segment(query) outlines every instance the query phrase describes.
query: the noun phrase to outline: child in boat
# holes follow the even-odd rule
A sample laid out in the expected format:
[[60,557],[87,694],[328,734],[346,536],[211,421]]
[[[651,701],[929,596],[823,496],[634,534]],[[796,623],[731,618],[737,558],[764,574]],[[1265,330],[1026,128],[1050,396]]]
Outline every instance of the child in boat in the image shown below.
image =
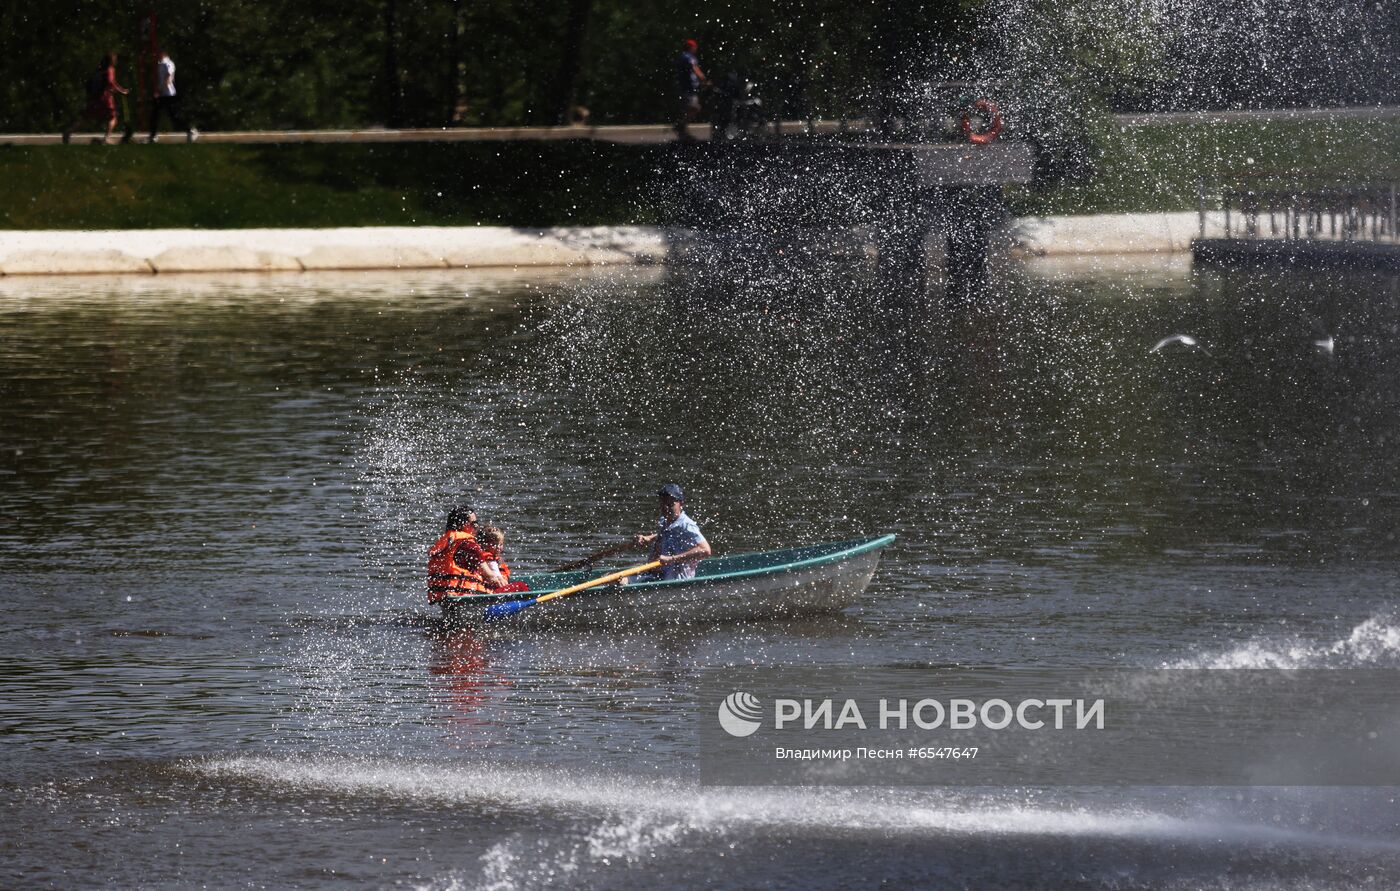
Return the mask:
[[501,559],[504,543],[504,534],[498,527],[488,526],[480,530],[477,537],[483,552],[483,565],[501,574],[506,580],[506,585],[492,588],[494,593],[508,593],[525,592],[529,590],[529,586],[521,582],[510,582],[510,568]]

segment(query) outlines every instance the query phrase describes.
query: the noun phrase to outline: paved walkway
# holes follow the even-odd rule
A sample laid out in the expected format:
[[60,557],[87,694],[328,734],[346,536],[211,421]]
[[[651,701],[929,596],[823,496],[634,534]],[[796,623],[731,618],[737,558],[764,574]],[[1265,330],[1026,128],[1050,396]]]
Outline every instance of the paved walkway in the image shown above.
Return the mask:
[[[403,129],[231,131],[201,133],[200,142],[224,144],[451,142],[588,140],[624,144],[659,144],[675,142],[674,129],[668,125],[612,125],[604,126],[521,127],[509,128],[485,127]],[[1140,127],[1188,123],[1237,123],[1255,121],[1338,121],[1400,118],[1400,106],[1371,107],[1183,112],[1115,115],[1113,120],[1121,126]],[[819,120],[812,122],[811,132],[827,136],[841,132],[870,132],[867,120],[854,119],[849,121]],[[0,145],[61,145],[60,134],[0,134]],[[784,121],[775,128],[783,135],[796,135],[809,131],[805,121]],[[699,142],[710,138],[709,125],[696,124],[689,130]],[[101,134],[94,133],[74,134],[73,143],[86,145]],[[185,141],[182,133],[163,133],[162,141],[179,143]],[[144,142],[144,135],[137,135],[137,141]]]
[[1256,121],[1318,121],[1322,122],[1400,118],[1400,106],[1368,106],[1362,107],[1208,111],[1129,114],[1115,115],[1113,120],[1121,126],[1144,127],[1177,124],[1202,123],[1244,123]]
[[[498,128],[484,127],[401,129],[236,131],[200,132],[199,143],[273,144],[292,143],[360,143],[537,141],[587,140],[626,144],[660,144],[676,141],[674,129],[669,125],[624,125]],[[0,145],[54,145],[63,143],[60,134],[0,134]],[[785,121],[775,128],[783,135],[795,135],[808,131],[804,121]],[[812,130],[820,134],[834,134],[842,129],[839,121],[815,121]],[[690,132],[697,141],[708,141],[710,134],[709,125],[691,125]],[[87,144],[101,135],[97,133],[74,133],[72,138],[73,144]],[[184,133],[161,133],[161,142],[184,143]],[[145,143],[145,134],[136,134],[135,141]]]

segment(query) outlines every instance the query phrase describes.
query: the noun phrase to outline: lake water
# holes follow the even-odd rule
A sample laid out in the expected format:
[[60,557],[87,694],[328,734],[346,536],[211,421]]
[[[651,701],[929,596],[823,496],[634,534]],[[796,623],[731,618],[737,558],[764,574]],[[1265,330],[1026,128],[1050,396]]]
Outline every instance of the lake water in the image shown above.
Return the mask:
[[[1400,885],[1400,813],[1394,789],[724,789],[697,784],[695,678],[710,667],[764,665],[1400,668],[1400,449],[1400,279],[1376,275],[1197,273],[1180,264],[1037,264],[998,280],[975,309],[958,308],[866,267],[774,258],[691,269],[0,280],[0,748],[5,758],[0,884],[9,887],[394,887],[440,889],[747,887],[1345,888]],[[516,570],[549,567],[650,526],[658,482],[681,481],[716,551],[730,552],[891,532],[899,536],[858,608],[822,621],[644,632],[448,633],[422,597],[422,559],[450,504],[465,498],[505,530]],[[1152,345],[1179,332],[1196,336],[1205,349]]]

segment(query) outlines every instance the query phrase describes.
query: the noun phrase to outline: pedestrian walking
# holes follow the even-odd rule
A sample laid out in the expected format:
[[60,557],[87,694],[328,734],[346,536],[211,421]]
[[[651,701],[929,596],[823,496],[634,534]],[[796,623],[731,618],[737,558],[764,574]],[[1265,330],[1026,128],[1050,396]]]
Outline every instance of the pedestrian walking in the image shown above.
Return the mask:
[[197,129],[188,125],[181,111],[179,97],[175,85],[175,64],[166,50],[159,50],[153,80],[153,103],[150,119],[149,143],[156,143],[158,139],[158,127],[161,114],[165,114],[174,129],[186,131],[187,141],[194,142],[199,136]]
[[701,105],[699,94],[702,87],[708,86],[709,82],[698,62],[698,42],[693,39],[688,39],[683,42],[682,49],[676,60],[676,68],[678,99],[677,118],[675,126],[678,140],[689,141],[693,139],[687,126],[700,115]]
[[98,66],[89,76],[85,84],[87,103],[84,109],[63,131],[62,139],[65,144],[70,143],[73,130],[83,121],[105,122],[105,132],[99,143],[107,145],[117,122],[116,94],[126,95],[130,91],[116,82],[116,66],[118,59],[116,52],[108,52],[100,61]]

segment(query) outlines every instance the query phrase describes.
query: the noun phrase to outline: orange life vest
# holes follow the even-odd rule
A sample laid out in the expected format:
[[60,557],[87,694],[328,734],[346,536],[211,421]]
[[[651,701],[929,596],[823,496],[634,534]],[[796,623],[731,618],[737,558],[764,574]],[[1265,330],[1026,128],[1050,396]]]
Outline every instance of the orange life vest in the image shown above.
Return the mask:
[[[504,579],[507,585],[509,584],[511,570],[507,564],[501,561],[499,553],[488,548],[483,547],[481,551],[481,558],[482,562],[495,562],[498,571]],[[491,588],[488,584],[488,590],[497,591],[502,590],[499,588]]]
[[499,554],[489,551],[485,551],[487,561],[495,561],[499,572],[507,583],[510,577],[510,569],[508,565],[500,560]]
[[482,562],[495,562],[499,573],[503,578],[503,584],[488,589],[494,593],[521,593],[531,591],[530,586],[525,582],[510,582],[511,569],[507,564],[501,561],[499,553],[488,549],[482,549]]
[[[485,593],[490,590],[479,573],[479,561],[481,553],[472,528],[464,530],[448,530],[430,548],[428,560],[428,602],[435,603],[446,597]],[[457,562],[457,551],[467,545],[472,553],[463,560],[469,568],[465,568]]]

